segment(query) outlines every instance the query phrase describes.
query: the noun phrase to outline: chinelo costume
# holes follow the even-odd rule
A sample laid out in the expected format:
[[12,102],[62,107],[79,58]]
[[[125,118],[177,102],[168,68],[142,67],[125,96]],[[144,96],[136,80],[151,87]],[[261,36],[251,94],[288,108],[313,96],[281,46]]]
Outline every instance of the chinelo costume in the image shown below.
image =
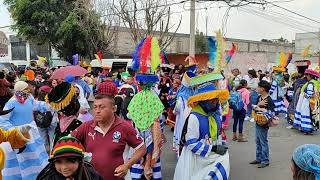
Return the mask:
[[155,83],[159,82],[159,77],[153,73],[161,63],[161,51],[156,38],[149,36],[142,40],[136,48],[133,57],[132,69],[136,71],[136,80],[141,86],[142,90],[133,97],[128,107],[129,115],[143,140],[147,148],[147,152],[144,159],[139,161],[130,168],[130,174],[132,179],[143,179],[143,175],[151,178],[155,180],[159,180],[162,179],[161,170],[161,164],[160,160],[161,150],[164,141],[159,118],[164,108],[158,96],[151,90]]
[[273,66],[273,76],[272,81],[271,88],[269,92],[270,96],[274,102],[275,106],[274,110],[276,114],[282,113],[287,115],[287,108],[285,105],[284,100],[286,92],[284,80],[283,73],[286,72],[286,68],[291,61],[292,59],[292,53],[288,53],[286,54],[282,52],[281,52],[278,59],[277,60],[277,66]]
[[[224,104],[229,98],[229,91],[225,89],[217,89],[215,85],[224,76],[220,73],[221,67],[221,38],[217,40],[209,38],[210,50],[209,67],[214,67],[214,71],[210,73],[196,76],[190,79],[190,86],[194,86],[196,90],[194,92],[188,99],[187,105],[192,108],[190,114],[185,122],[182,133],[181,140],[184,145],[175,170],[174,180],[214,179],[221,180],[226,180],[228,179],[230,167],[229,162],[229,155],[225,143],[222,138],[223,127],[222,126],[222,111],[221,104]],[[213,104],[209,101],[218,99],[217,104]]]
[[319,123],[314,120],[319,120],[316,116],[318,109],[319,98],[320,84],[319,80],[320,76],[320,73],[316,71],[310,69],[306,69],[305,74],[310,74],[313,78],[313,79],[304,84],[301,90],[298,102],[296,108],[293,125],[303,132],[308,133],[312,133],[312,132],[315,128],[319,128]]
[[298,60],[300,61],[295,61],[295,64],[298,71],[298,76],[294,83],[293,84],[293,93],[291,102],[289,103],[288,112],[288,121],[291,125],[292,124],[294,120],[296,107],[299,99],[302,86],[307,82],[306,77],[305,79],[304,74],[306,70],[311,65],[311,61],[309,60]]
[[177,93],[177,98],[175,107],[173,113],[177,114],[176,115],[175,125],[173,139],[173,147],[174,151],[176,151],[178,158],[180,154],[180,147],[182,147],[180,143],[181,139],[181,136],[184,124],[191,111],[191,106],[190,108],[187,104],[188,98],[194,94],[193,90],[191,86],[190,85],[190,79],[196,76],[197,64],[193,64],[186,67],[187,69],[183,76],[182,83],[182,84],[180,88]]
[[59,114],[58,118],[59,120],[56,128],[52,145],[54,146],[58,140],[62,137],[70,135],[72,131],[73,131],[83,123],[81,121],[77,119],[78,112],[80,108],[80,105],[76,94],[76,90],[74,86],[71,84],[67,82],[63,82],[54,88],[45,98],[48,103],[52,106],[52,108],[56,110]]
[[[188,105],[192,107],[191,113],[186,122],[184,129],[187,129],[183,139],[185,140],[185,144],[183,148],[176,167],[174,176],[174,180],[178,180],[182,179],[186,180],[201,179],[215,179],[224,180],[228,179],[229,173],[229,155],[226,149],[227,149],[223,144],[221,135],[222,125],[222,120],[220,103],[223,103],[229,99],[229,92],[226,90],[218,90],[210,81],[206,81],[205,78],[202,78],[199,85],[196,90],[193,96],[189,97],[188,101]],[[217,98],[220,102],[214,107],[206,101],[215,99]],[[206,74],[207,77],[213,74]]]
[[[9,142],[12,148],[15,149],[23,148],[25,144],[29,141],[30,136],[28,132],[28,128],[24,128],[24,126],[20,127],[22,128],[15,128],[11,130],[6,131],[2,129],[0,129],[0,143],[5,142]],[[5,154],[2,148],[0,148],[0,180],[2,180],[1,170],[4,168],[5,160]],[[0,111],[0,116],[5,115],[11,112],[14,109],[10,109],[12,110]]]
[[14,108],[12,112],[0,117],[0,126],[5,130],[11,130],[15,128],[27,125],[31,127],[30,131],[30,139],[26,145],[24,149],[20,149],[18,152],[12,148],[9,143],[2,143],[1,146],[3,148],[6,155],[6,159],[4,168],[2,171],[3,179],[16,180],[26,180],[35,179],[42,169],[47,165],[48,155],[45,148],[43,140],[38,131],[38,129],[33,118],[33,111],[38,111],[43,112],[52,110],[49,105],[44,102],[40,101],[36,101],[28,92],[28,84],[22,81],[18,81],[15,85],[14,89],[15,93],[13,97],[5,104],[4,110],[6,110]]

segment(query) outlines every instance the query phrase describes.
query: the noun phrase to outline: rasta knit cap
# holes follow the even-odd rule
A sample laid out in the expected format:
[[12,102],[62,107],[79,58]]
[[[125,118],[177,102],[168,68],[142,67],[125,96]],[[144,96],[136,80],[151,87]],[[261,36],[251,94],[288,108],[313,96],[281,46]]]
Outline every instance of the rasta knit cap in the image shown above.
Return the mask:
[[50,158],[49,160],[50,162],[55,160],[59,158],[77,158],[82,159],[84,156],[85,149],[78,139],[75,138],[70,136],[64,136],[58,140],[56,144],[53,148],[50,154]]

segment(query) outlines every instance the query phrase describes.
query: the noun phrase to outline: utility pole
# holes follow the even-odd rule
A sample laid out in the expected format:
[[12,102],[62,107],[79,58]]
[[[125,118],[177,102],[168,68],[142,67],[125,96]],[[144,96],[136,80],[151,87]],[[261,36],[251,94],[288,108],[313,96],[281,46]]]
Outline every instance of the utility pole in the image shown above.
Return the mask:
[[[189,56],[192,56],[190,57],[195,58],[195,0],[191,0],[190,3],[191,3],[190,14],[190,35],[189,52]],[[190,60],[189,59],[189,64],[193,63]]]

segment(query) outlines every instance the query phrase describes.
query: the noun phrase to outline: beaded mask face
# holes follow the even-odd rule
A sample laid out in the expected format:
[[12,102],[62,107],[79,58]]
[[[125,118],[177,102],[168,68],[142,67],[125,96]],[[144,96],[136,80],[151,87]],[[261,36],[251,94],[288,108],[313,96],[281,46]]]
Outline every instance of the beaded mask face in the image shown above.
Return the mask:
[[30,94],[28,92],[22,91],[16,91],[15,94],[15,96],[17,100],[20,104],[24,104],[25,102],[28,98]]

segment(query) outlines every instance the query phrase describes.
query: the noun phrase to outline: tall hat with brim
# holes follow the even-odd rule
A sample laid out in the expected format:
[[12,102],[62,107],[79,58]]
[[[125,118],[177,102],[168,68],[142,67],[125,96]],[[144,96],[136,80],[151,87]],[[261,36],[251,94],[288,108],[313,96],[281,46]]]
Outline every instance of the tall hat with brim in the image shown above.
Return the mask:
[[68,106],[75,96],[76,90],[73,86],[73,85],[67,82],[64,82],[60,84],[53,89],[51,91],[45,98],[46,102],[50,104],[53,109],[57,110],[61,110]]
[[298,60],[293,63],[298,67],[307,67],[311,65],[311,61],[309,60]]
[[229,98],[229,94],[228,90],[219,90],[211,83],[206,83],[204,84],[199,86],[195,92],[193,96],[189,97],[188,101],[188,105],[190,106],[193,104],[197,102],[210,100],[218,98],[220,103],[222,103],[226,102]]
[[305,72],[305,74],[309,74],[314,76],[318,78],[320,78],[320,73],[316,71],[311,69],[307,69]]
[[217,81],[218,80],[223,79],[223,77],[221,73],[207,73],[209,74],[205,74],[197,76],[196,76],[190,79],[190,85],[193,86],[199,85],[209,82]]
[[70,136],[66,136],[59,139],[54,147],[51,152],[49,161],[53,161],[60,158],[75,158],[82,159],[84,156],[85,149],[78,139],[75,138]]
[[279,56],[276,61],[276,63],[277,65],[272,67],[272,70],[275,72],[286,72],[287,69],[286,69],[290,62],[291,62],[292,58],[293,58],[292,53],[286,53],[286,54],[282,52],[281,52]]

